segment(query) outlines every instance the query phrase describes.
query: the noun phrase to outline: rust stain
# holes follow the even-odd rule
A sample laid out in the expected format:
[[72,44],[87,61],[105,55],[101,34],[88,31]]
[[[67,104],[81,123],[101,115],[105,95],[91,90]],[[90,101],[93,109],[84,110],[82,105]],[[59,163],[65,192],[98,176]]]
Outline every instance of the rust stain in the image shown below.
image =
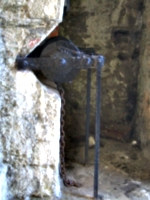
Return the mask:
[[116,140],[124,142],[128,140],[130,132],[130,128],[127,128],[123,131],[119,131],[114,129],[110,129],[102,128],[102,131],[101,136],[107,138]]
[[150,92],[148,91],[146,91],[144,97],[143,102],[145,102],[145,104],[143,104],[143,114],[148,117],[149,120],[150,116]]
[[57,26],[50,34],[48,37],[49,38],[55,37],[59,35],[58,34],[59,26]]

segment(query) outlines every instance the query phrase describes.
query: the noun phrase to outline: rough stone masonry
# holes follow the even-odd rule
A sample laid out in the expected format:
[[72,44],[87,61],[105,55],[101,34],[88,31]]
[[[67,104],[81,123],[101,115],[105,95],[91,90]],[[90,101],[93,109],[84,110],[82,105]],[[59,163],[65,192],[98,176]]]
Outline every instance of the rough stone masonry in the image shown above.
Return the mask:
[[58,25],[62,18],[64,4],[64,0],[53,0],[49,1],[31,0],[26,1],[22,0],[1,0],[0,5],[0,95],[0,148],[1,156],[0,163],[0,179],[6,180],[4,181],[0,180],[0,188],[2,188],[3,193],[2,200],[12,199],[27,198],[30,196],[43,197],[49,197],[50,200],[60,196],[60,190],[58,166],[59,162],[59,148],[60,126],[60,108],[61,104],[58,92],[42,85],[31,72],[16,72],[14,69],[14,64],[17,54],[26,55],[39,43]]

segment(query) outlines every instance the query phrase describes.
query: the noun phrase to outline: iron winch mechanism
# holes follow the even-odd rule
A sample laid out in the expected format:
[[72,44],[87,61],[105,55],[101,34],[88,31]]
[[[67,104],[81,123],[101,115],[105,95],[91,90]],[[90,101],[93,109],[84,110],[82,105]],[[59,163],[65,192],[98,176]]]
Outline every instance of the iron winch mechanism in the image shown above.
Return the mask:
[[100,144],[100,119],[101,85],[101,69],[104,64],[104,57],[101,55],[96,55],[93,49],[82,49],[77,47],[69,40],[60,36],[56,36],[58,37],[48,38],[32,52],[28,56],[24,57],[17,56],[16,61],[16,68],[19,70],[31,70],[37,77],[41,76],[50,81],[54,82],[57,86],[57,88],[60,93],[61,98],[62,102],[61,115],[61,126],[60,149],[60,174],[66,186],[74,186],[78,187],[81,185],[73,181],[67,179],[65,170],[64,155],[64,145],[65,147],[64,138],[65,134],[63,129],[64,121],[63,117],[65,113],[64,107],[65,101],[64,96],[64,92],[61,86],[61,83],[73,81],[77,74],[83,69],[87,70],[87,93],[86,116],[86,123],[85,146],[85,165],[88,161],[88,141],[89,135],[90,113],[90,95],[91,69],[95,68],[97,72],[96,93],[96,103],[95,134],[95,151],[94,174],[94,198],[99,199],[98,191],[99,179],[99,166]]

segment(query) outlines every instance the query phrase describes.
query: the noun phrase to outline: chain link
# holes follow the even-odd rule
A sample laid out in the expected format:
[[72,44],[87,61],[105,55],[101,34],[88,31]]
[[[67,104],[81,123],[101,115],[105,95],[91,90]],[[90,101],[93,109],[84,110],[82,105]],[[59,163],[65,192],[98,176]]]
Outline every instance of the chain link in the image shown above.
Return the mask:
[[67,179],[65,165],[65,134],[64,127],[65,123],[64,118],[65,114],[65,110],[64,108],[65,104],[64,91],[62,87],[58,84],[57,83],[57,88],[60,94],[61,98],[61,116],[60,123],[61,121],[60,134],[60,175],[63,181],[64,185],[68,187],[70,186],[81,187],[81,184],[69,179]]

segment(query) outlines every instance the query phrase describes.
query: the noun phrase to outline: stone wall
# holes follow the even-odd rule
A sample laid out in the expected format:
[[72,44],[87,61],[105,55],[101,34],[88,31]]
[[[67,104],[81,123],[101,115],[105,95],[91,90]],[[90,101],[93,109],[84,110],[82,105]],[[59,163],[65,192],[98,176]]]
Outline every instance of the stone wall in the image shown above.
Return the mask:
[[[60,27],[60,33],[69,38],[79,47],[93,47],[97,53],[105,56],[106,62],[102,72],[102,110],[101,114],[102,120],[102,134],[117,139],[125,140],[130,132],[133,120],[137,98],[137,78],[139,67],[140,41],[142,29],[142,21],[143,1],[139,0],[133,0],[132,2],[128,0],[117,0],[113,1],[105,0],[95,0],[91,1],[85,0],[79,0],[75,1],[71,1],[70,12],[68,13]],[[86,72],[82,71],[75,81],[71,84],[65,84],[66,92],[66,97],[67,101],[66,106],[67,113],[66,120],[66,131],[70,138],[74,138],[83,135],[85,130],[85,102],[86,80]],[[92,114],[91,121],[91,134],[94,134],[95,118],[95,110],[94,106],[95,102],[95,74],[93,71],[92,82],[92,91],[91,110]]]
[[19,54],[26,55],[39,43],[59,24],[62,19],[64,0],[54,0],[50,1],[46,0],[42,1],[38,0],[34,1],[14,0],[2,0],[0,3],[0,95],[0,152],[0,196],[1,200],[18,199],[28,199],[29,196],[33,197],[42,198],[55,199],[61,195],[60,191],[59,174],[59,148],[60,126],[60,108],[61,104],[58,92],[41,84],[31,72],[16,72],[14,65],[16,57]]
[[137,137],[141,144],[144,154],[144,156],[148,158],[149,161],[150,157],[149,155],[150,149],[150,19],[150,2],[147,0],[145,0],[145,9],[143,15],[143,31],[141,41],[140,52],[141,50],[140,57],[140,67],[138,79],[138,100],[136,112],[135,125],[135,136]]

